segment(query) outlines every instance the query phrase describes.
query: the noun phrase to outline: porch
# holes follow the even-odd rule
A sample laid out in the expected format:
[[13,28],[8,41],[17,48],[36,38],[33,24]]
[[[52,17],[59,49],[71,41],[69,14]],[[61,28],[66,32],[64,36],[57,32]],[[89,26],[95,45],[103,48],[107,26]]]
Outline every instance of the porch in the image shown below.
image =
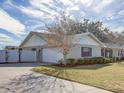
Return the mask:
[[101,47],[101,56],[103,57],[112,58],[114,60],[112,61],[122,60],[120,59],[124,56],[122,56],[123,50],[122,49],[112,48],[103,47],[102,49]]

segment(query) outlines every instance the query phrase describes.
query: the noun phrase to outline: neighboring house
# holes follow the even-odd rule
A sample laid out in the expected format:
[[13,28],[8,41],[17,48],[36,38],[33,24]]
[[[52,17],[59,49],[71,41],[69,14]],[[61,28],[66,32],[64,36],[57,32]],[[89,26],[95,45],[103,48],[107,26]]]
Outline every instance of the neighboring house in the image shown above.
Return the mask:
[[[88,32],[89,33],[76,34],[74,37],[73,44],[71,46],[73,47],[71,47],[68,55],[66,56],[69,58],[74,58],[78,59],[78,58],[95,57],[99,57],[103,56],[106,57],[119,58],[123,55],[121,55],[122,48],[120,47],[108,44],[105,44],[103,43],[99,40],[92,34]],[[36,51],[37,62],[49,62],[54,63],[59,62],[57,61],[63,58],[63,56],[61,52],[60,53],[59,47],[48,47],[48,37],[47,39],[48,34],[44,33],[36,32],[31,32],[24,40],[21,44],[20,47],[21,50],[27,50]]]

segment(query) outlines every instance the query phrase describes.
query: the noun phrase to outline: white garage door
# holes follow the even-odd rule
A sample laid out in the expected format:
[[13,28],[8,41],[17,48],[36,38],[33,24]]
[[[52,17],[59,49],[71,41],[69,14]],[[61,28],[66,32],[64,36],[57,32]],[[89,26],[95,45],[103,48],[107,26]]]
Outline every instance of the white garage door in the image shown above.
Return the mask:
[[62,54],[58,49],[54,48],[45,48],[44,50],[43,48],[42,54],[43,52],[42,57],[43,62],[57,63],[59,60],[63,58],[63,55]]
[[18,50],[7,50],[8,59],[7,62],[18,62],[19,60],[19,55]]
[[0,63],[4,63],[5,61],[5,50],[0,50]]
[[22,50],[21,55],[21,62],[36,62],[36,51],[28,50]]

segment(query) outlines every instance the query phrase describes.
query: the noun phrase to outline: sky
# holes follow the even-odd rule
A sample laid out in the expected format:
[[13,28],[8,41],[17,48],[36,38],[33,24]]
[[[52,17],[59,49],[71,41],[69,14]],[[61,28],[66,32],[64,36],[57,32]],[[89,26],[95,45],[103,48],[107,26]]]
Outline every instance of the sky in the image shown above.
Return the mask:
[[104,26],[108,28],[112,31],[115,32],[115,31],[120,32],[124,30],[124,0],[0,0],[0,48],[4,48],[3,47],[8,45],[11,46],[18,46],[31,31],[35,31],[40,32],[44,31],[44,23],[48,24],[49,23],[54,22],[54,20],[56,17],[60,17],[63,13],[71,17],[71,18],[75,18],[80,20],[83,18],[87,18],[91,20],[92,21],[99,21],[103,22]]

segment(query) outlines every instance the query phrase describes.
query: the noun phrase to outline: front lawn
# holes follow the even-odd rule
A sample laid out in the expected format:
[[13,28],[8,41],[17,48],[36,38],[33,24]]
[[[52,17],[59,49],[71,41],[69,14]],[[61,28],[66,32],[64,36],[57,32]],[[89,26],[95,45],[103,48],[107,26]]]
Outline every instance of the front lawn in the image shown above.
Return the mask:
[[124,93],[124,63],[116,64],[118,63],[112,63],[108,64],[92,65],[85,66],[69,67],[64,67],[48,66],[41,66],[33,68],[34,71],[42,73],[49,75],[55,76],[61,78],[63,78],[69,80],[75,81],[80,83],[89,85],[94,86],[101,88],[103,88],[107,90],[113,91],[117,93]]

